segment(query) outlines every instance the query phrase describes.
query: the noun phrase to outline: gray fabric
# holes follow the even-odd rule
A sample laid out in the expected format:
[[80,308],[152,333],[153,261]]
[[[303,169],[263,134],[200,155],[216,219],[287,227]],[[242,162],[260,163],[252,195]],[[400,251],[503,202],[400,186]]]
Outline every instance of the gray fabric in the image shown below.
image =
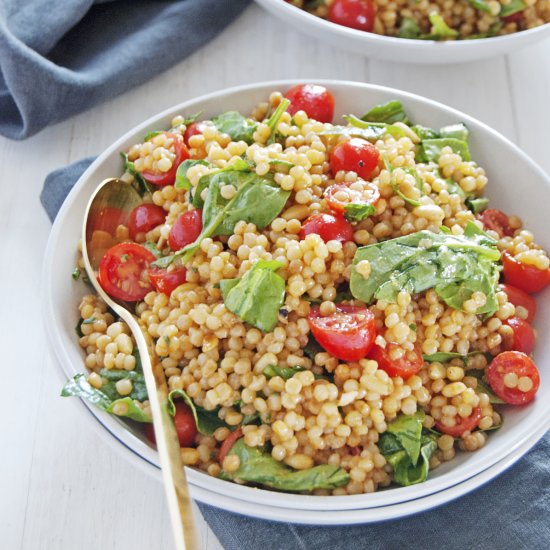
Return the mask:
[[[550,432],[532,450],[515,465],[496,479],[474,492],[444,506],[403,519],[369,525],[326,527],[296,525],[260,520],[232,513],[210,506],[199,504],[204,517],[226,550],[347,550],[352,548],[374,550],[546,550],[550,547]],[[52,222],[68,191],[93,159],[86,159],[51,173],[46,179],[41,196],[42,203]]]
[[58,122],[125,91],[168,69],[213,38],[241,12],[250,0],[102,0],[0,0],[0,134],[15,139],[24,139],[53,123]]

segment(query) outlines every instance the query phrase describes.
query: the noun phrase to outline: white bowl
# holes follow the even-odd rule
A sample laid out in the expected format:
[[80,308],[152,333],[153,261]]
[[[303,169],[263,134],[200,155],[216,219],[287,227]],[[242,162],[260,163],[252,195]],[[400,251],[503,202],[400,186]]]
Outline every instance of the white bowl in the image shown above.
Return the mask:
[[[140,141],[148,131],[168,127],[174,115],[201,112],[205,118],[232,108],[247,113],[274,90],[285,90],[299,82],[293,81],[276,81],[228,89],[183,103],[159,114],[130,131],[102,153],[77,182],[58,214],[47,246],[43,277],[44,291],[44,313],[47,331],[52,348],[67,378],[84,370],[83,355],[73,331],[78,319],[77,305],[80,297],[89,290],[80,282],[72,282],[68,275],[75,265],[77,241],[80,235],[81,221],[89,196],[101,180],[120,173],[121,167],[119,152]],[[386,519],[398,516],[399,510],[391,507],[448,489],[476,476],[513,453],[526,451],[528,440],[541,430],[550,429],[550,417],[547,404],[550,400],[550,384],[544,383],[550,376],[550,341],[541,338],[535,353],[543,381],[536,400],[529,406],[506,409],[504,427],[491,435],[485,447],[474,453],[459,453],[456,458],[432,472],[426,482],[409,487],[397,487],[371,494],[323,497],[280,493],[238,485],[217,479],[195,470],[188,471],[190,485],[200,489],[194,495],[200,500],[205,491],[252,504],[298,510],[357,510],[386,507]],[[397,90],[354,82],[316,81],[332,90],[336,101],[336,117],[352,112],[360,114],[372,106],[393,99],[402,101],[411,119],[426,126],[438,127],[459,121],[466,123],[471,132],[471,148],[474,159],[486,169],[489,178],[488,193],[493,205],[524,217],[542,245],[550,249],[550,235],[546,232],[547,205],[550,201],[550,178],[530,159],[508,140],[482,123],[460,112],[433,101]],[[120,419],[90,407],[103,426],[105,439],[115,437],[118,442],[132,450],[140,461],[158,466],[157,455],[139,431],[133,431]],[[539,295],[539,311],[536,325],[541,335],[550,325],[549,292]]]
[[503,36],[489,38],[453,41],[439,41],[404,39],[379,35],[349,28],[313,15],[282,0],[255,0],[258,4],[287,23],[315,38],[346,50],[365,55],[370,58],[406,63],[431,64],[443,64],[473,61],[514,51],[529,44],[550,36],[550,24]]

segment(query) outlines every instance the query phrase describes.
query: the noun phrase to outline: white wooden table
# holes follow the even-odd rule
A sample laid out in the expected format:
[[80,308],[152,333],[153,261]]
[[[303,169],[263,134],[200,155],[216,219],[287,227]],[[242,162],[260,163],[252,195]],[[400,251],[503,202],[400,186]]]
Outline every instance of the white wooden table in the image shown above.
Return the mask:
[[[550,40],[509,55],[471,64],[435,67],[404,65],[373,61],[331,48],[289,29],[254,5],[219,37],[165,74],[111,101],[46,130],[25,142],[13,142],[0,137],[0,248],[2,288],[0,331],[2,348],[0,417],[2,422],[0,445],[0,546],[7,550],[88,550],[173,548],[161,485],[118,456],[90,427],[90,421],[74,401],[58,397],[62,381],[57,367],[49,357],[41,316],[41,265],[50,225],[38,199],[45,175],[52,170],[80,158],[99,153],[116,138],[142,120],[173,104],[215,90],[243,83],[283,78],[326,78],[356,80],[392,86],[439,100],[479,118],[511,139],[550,172],[548,130],[550,126]],[[202,548],[213,550],[222,548],[201,518]]]

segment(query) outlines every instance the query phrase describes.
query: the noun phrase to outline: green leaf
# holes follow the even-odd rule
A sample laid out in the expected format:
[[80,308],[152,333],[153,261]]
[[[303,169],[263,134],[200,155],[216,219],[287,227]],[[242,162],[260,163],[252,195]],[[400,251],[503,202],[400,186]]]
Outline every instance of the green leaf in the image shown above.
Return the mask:
[[518,12],[524,11],[527,7],[527,6],[523,0],[511,0],[509,4],[503,5],[500,14],[499,14],[501,18],[507,17],[514,14]]
[[420,409],[413,415],[409,415],[401,414],[394,420],[388,424],[387,432],[393,434],[409,457],[413,465],[416,466],[420,454],[422,427],[422,423],[425,417],[424,411]]
[[487,1],[485,0],[468,0],[469,4],[473,7],[485,13],[492,14],[492,11]]
[[[100,409],[111,414],[115,414],[115,411],[126,410],[125,414],[121,415],[136,421],[148,423],[152,422],[152,418],[145,414],[143,410],[135,404],[135,400],[132,396],[134,392],[129,396],[125,397],[121,397],[115,389],[116,395],[115,397],[113,391],[114,383],[108,384],[104,384],[101,389],[97,389],[91,386],[87,381],[87,377],[83,374],[76,374],[73,379],[68,381],[63,388],[61,393],[62,397],[73,396],[81,397]],[[130,372],[125,371],[127,375]]]
[[168,396],[168,411],[173,416],[175,415],[176,409],[174,402],[174,398],[182,398],[192,411],[198,431],[202,434],[208,436],[212,436],[216,429],[223,427],[232,428],[219,418],[218,414],[219,408],[210,411],[196,405],[184,390],[175,389],[171,391]]
[[411,18],[407,17],[403,17],[398,33],[398,37],[402,38],[411,39],[418,39],[421,34],[421,30],[419,26],[415,20]]
[[475,377],[477,380],[477,385],[475,389],[476,393],[485,393],[489,396],[489,400],[491,404],[506,404],[503,400],[495,394],[491,387],[483,380],[483,376],[485,371],[480,369],[469,369],[465,371],[465,375],[468,376]]
[[[362,131],[366,133],[367,135],[360,135],[358,136],[375,142],[379,136],[387,133],[397,138],[406,136],[405,130],[402,128],[393,124],[389,124],[384,122],[374,122],[366,121],[357,117],[354,115],[344,115],[344,119],[351,125],[347,127],[349,133],[353,136],[353,132]],[[368,137],[369,132],[373,137]]]
[[301,372],[306,370],[305,368],[300,366],[288,367],[280,367],[273,365],[268,365],[263,372],[264,376],[269,379],[274,377],[279,376],[285,380],[292,378],[297,372]]
[[[353,297],[370,304],[373,299],[382,299],[394,302],[401,289],[414,294],[432,288],[451,307],[461,310],[464,302],[476,291],[482,291],[487,297],[487,303],[477,310],[477,314],[492,314],[497,310],[496,289],[498,283],[500,254],[494,241],[476,227],[473,223],[469,222],[462,237],[446,233],[435,234],[428,231],[422,231],[405,236],[358,248],[354,258],[350,286]],[[371,272],[368,278],[361,276],[354,267],[362,260],[368,260],[371,266]]]
[[432,139],[440,137],[438,132],[431,128],[420,125],[415,125],[410,128],[418,135],[418,137],[422,140],[428,139]]
[[440,138],[450,138],[459,140],[468,143],[469,137],[469,131],[465,124],[461,123],[456,123],[458,124],[448,125],[440,128],[439,132]]
[[372,204],[366,203],[347,203],[344,208],[344,214],[347,220],[351,222],[359,222],[363,220],[376,213],[376,208]]
[[283,491],[294,492],[309,492],[319,489],[331,489],[345,485],[349,482],[349,476],[344,469],[327,464],[317,466],[303,470],[294,470],[283,463],[275,460],[267,453],[256,447],[250,447],[245,444],[242,437],[232,447],[228,454],[238,456],[240,460],[240,467],[234,472],[223,472],[223,478],[237,479]]
[[[391,184],[394,192],[408,204],[414,207],[417,207],[421,205],[420,201],[409,197],[404,194],[400,189],[400,185],[396,183],[395,177],[393,173],[395,169],[392,164],[388,161],[386,156],[383,154],[383,160],[385,168],[389,171],[391,180]],[[422,194],[423,186],[423,182],[414,168],[404,168],[405,173],[412,175],[415,178],[416,186]]]
[[256,327],[265,332],[271,332],[277,324],[279,310],[283,303],[285,292],[285,280],[274,272],[283,266],[280,262],[274,261],[259,260],[254,265],[241,279],[232,279],[230,283],[220,284],[222,294],[226,308],[236,314],[244,321]]
[[267,126],[271,129],[271,134],[269,138],[267,143],[269,144],[277,142],[280,138],[284,137],[277,132],[277,126],[279,122],[281,117],[288,109],[290,102],[287,98],[283,98],[271,116],[266,122]]
[[244,141],[250,145],[254,142],[253,135],[259,124],[251,119],[245,117],[237,111],[228,111],[212,119],[214,126],[222,133],[228,134],[233,141]]
[[158,131],[153,131],[149,132],[144,136],[143,141],[143,142],[147,142],[148,141],[154,137],[162,133],[162,131],[156,130]]
[[474,213],[479,213],[484,211],[488,207],[489,203],[489,199],[485,197],[468,197],[465,201],[466,206]]
[[155,192],[153,188],[143,177],[140,172],[137,171],[133,162],[129,161],[127,153],[121,152],[120,154],[123,159],[124,163],[124,170],[134,176],[135,180],[137,184],[137,190],[142,195],[147,192],[151,193]]
[[[320,136],[335,137],[341,136],[352,137],[358,137],[374,142],[386,133],[387,125],[369,124],[365,123],[364,127],[358,127],[354,125],[348,126],[333,126],[329,129],[319,133]],[[355,119],[360,120],[356,116]]]
[[417,154],[416,158],[417,162],[424,162],[424,163],[432,161],[436,163],[438,162],[441,155],[441,152],[444,147],[450,147],[454,153],[459,154],[464,161],[471,161],[471,156],[467,142],[465,141],[454,138],[436,138],[434,139],[426,139],[422,141],[417,150]]
[[71,275],[73,279],[73,280],[77,280],[80,278],[81,274],[81,270],[77,267],[75,267]]
[[446,363],[454,359],[460,359],[466,364],[468,357],[480,354],[484,352],[478,351],[474,351],[464,355],[457,352],[438,352],[433,354],[427,355],[423,355],[423,359],[427,362],[437,362]]
[[315,356],[319,353],[325,352],[324,348],[320,345],[314,337],[310,333],[309,337],[308,342],[304,348],[304,354],[313,362],[315,362]]
[[442,16],[438,12],[433,11],[428,15],[431,25],[431,29],[429,34],[422,35],[418,38],[426,40],[443,40],[458,37],[459,33],[456,30],[449,27]]
[[187,177],[187,170],[193,166],[200,165],[208,166],[211,164],[203,159],[187,159],[180,164],[177,170],[176,175],[175,184],[175,188],[180,189],[190,190],[192,188],[190,180]]
[[393,100],[383,104],[377,105],[368,111],[361,119],[367,122],[373,122],[390,124],[390,125],[396,122],[403,122],[404,124],[408,124],[409,120],[401,102],[397,100]]

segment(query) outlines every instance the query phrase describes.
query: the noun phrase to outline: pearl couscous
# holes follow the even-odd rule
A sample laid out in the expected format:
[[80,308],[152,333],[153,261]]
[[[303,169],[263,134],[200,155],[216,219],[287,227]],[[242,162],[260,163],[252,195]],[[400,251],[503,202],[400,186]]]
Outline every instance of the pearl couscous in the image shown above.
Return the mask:
[[[476,451],[502,422],[501,403],[522,404],[534,399],[540,376],[530,356],[536,339],[531,323],[537,306],[531,294],[550,283],[550,260],[518,218],[489,208],[483,193],[488,181],[484,170],[470,158],[467,129],[462,123],[435,130],[411,123],[401,103],[394,101],[373,108],[360,118],[350,115],[344,125],[332,124],[334,101],[329,89],[305,84],[283,94],[274,92],[247,117],[233,111],[202,121],[177,116],[168,131],[154,132],[128,150],[122,181],[139,189],[145,201],[119,224],[95,229],[110,245],[99,267],[98,281],[114,299],[135,303],[135,314],[154,341],[167,378],[184,463],[221,478],[279,490],[338,495],[372,492],[392,484],[408,485],[424,481],[431,470],[461,451]],[[150,411],[138,357],[130,331],[93,292],[81,299],[78,331],[88,373],[68,382],[62,394],[90,397],[106,411],[144,423],[151,436]]]

